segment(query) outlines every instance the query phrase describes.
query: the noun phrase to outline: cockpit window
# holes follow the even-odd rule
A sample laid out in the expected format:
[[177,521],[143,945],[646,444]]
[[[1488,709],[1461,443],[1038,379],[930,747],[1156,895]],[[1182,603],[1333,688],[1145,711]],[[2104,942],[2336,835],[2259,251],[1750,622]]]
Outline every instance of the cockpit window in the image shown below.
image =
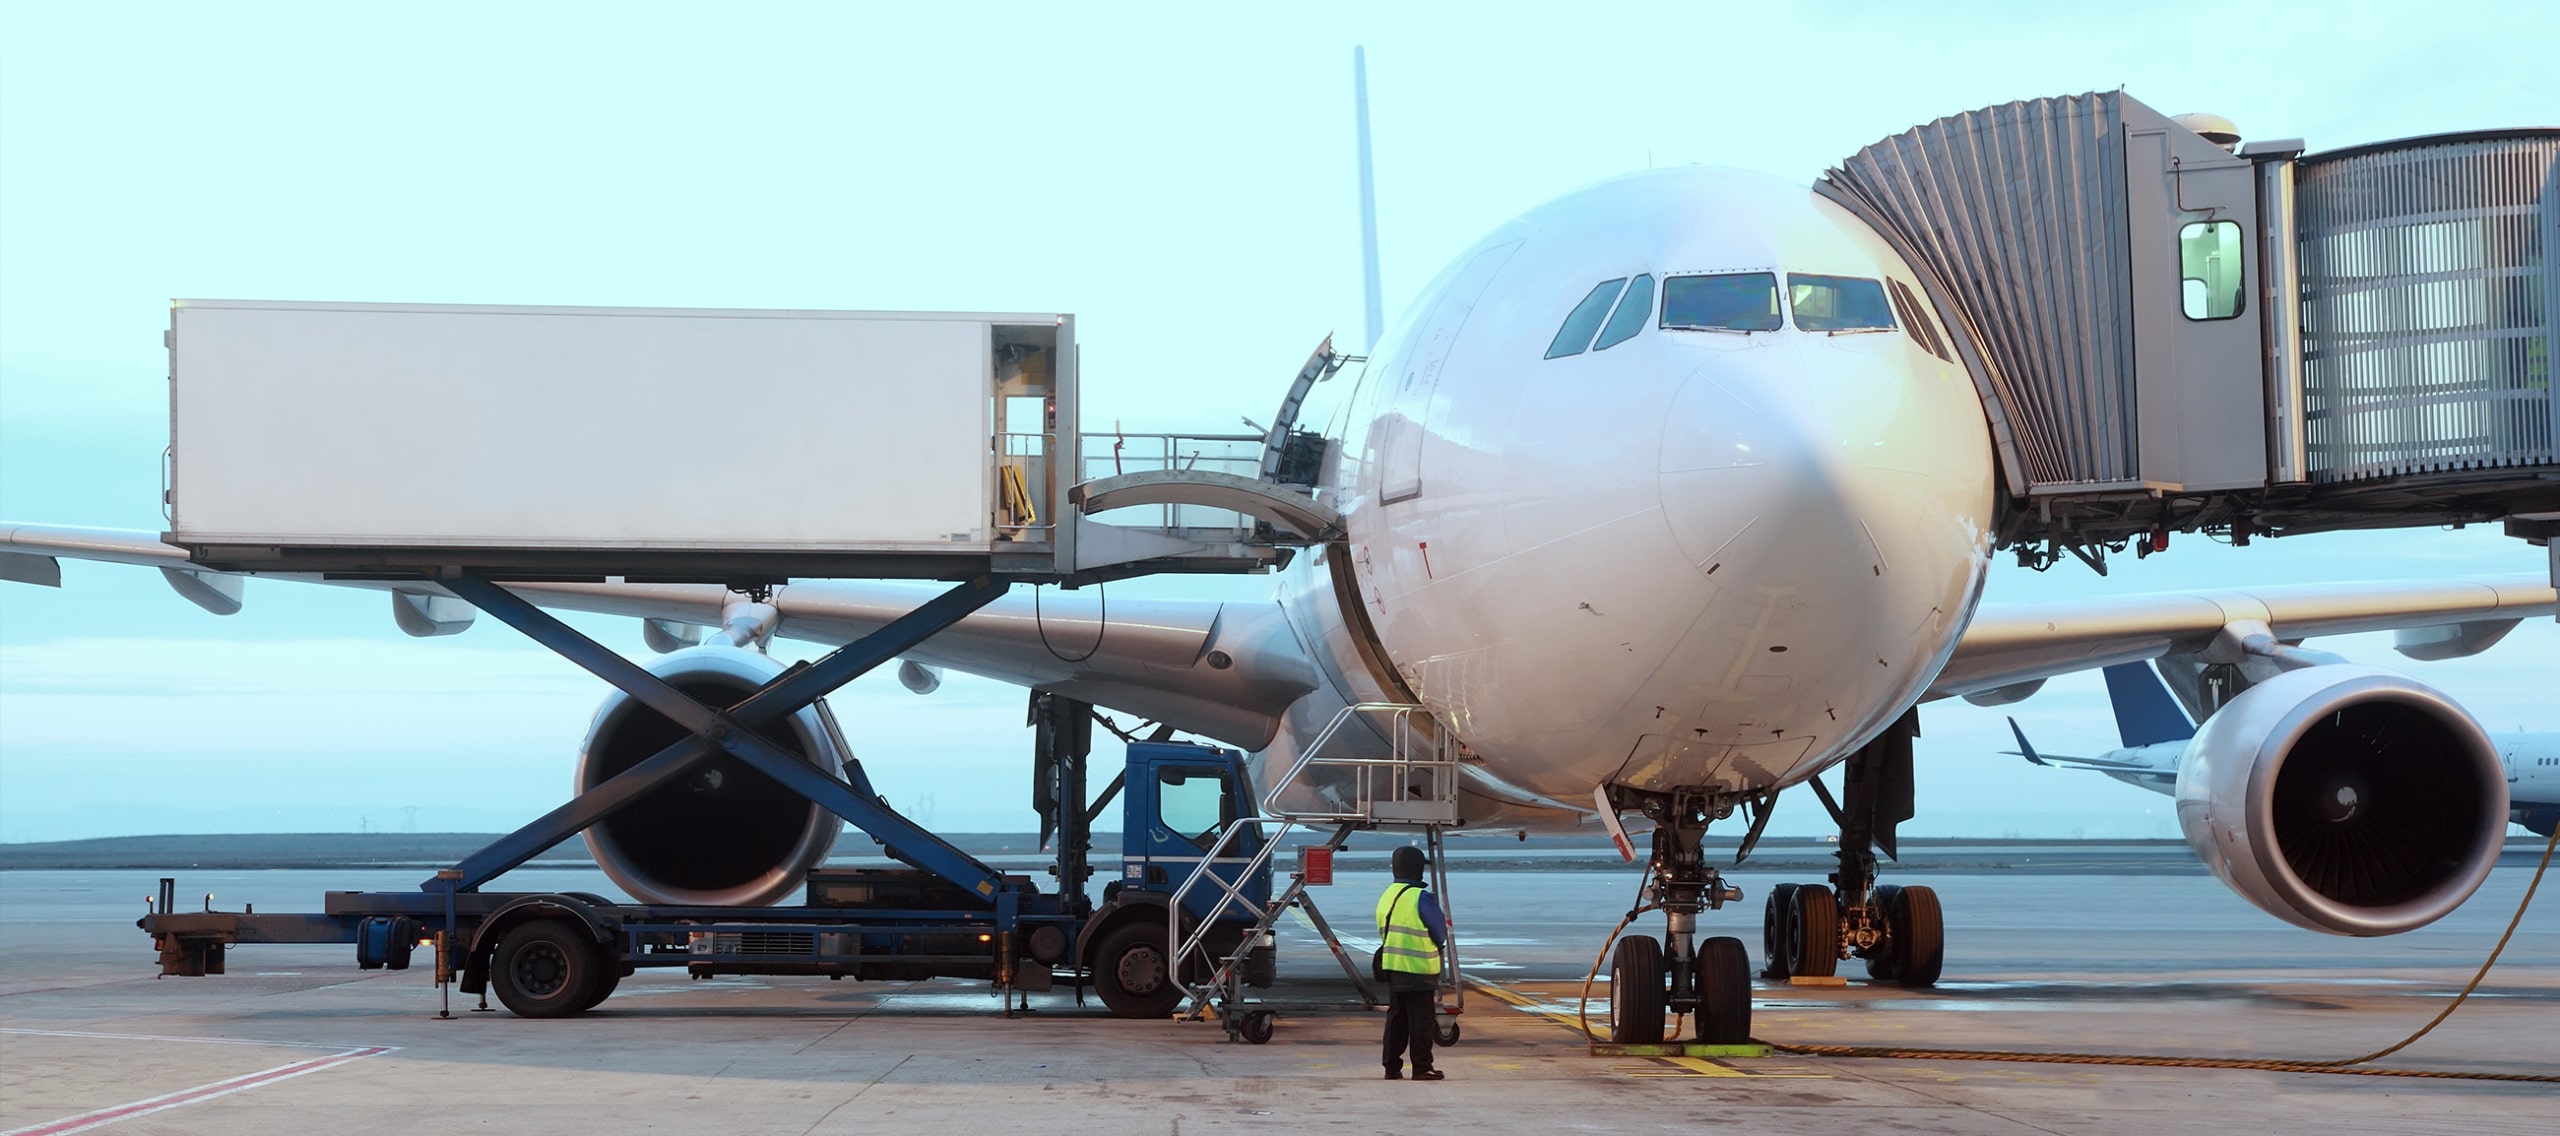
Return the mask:
[[1801,274],[1789,274],[1790,296],[1797,328],[1804,331],[1841,332],[1893,329],[1895,324],[1883,286],[1875,279]]
[[1782,327],[1775,273],[1759,272],[1665,278],[1663,308],[1660,326],[1666,329],[1739,332],[1772,331]]
[[1951,361],[1948,351],[1917,294],[1900,280],[1888,278],[1888,284],[1894,304],[1904,326],[1922,349],[1943,360]]
[[1626,283],[1626,278],[1616,278],[1599,284],[1570,312],[1546,353],[1545,358],[1552,359],[1580,354],[1585,351]]
[[1650,275],[1639,275],[1633,279],[1592,349],[1604,350],[1635,336],[1651,317],[1655,283]]

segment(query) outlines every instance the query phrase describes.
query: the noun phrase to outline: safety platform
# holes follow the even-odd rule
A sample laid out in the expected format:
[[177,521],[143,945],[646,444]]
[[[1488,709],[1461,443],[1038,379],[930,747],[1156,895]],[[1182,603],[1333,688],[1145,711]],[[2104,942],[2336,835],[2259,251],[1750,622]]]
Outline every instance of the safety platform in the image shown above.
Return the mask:
[[2551,249],[2560,246],[2560,129],[2529,129],[2436,135],[2307,155],[2300,140],[2240,141],[2229,123],[2203,115],[2172,120],[2119,91],[2012,103],[1945,118],[1870,145],[1831,170],[1816,190],[1869,221],[1918,269],[1989,409],[2006,495],[1998,538],[2034,562],[2072,551],[2094,561],[2133,538],[2205,529],[2245,542],[2252,534],[2473,522],[2560,511],[2560,409],[2550,377],[2559,314]]

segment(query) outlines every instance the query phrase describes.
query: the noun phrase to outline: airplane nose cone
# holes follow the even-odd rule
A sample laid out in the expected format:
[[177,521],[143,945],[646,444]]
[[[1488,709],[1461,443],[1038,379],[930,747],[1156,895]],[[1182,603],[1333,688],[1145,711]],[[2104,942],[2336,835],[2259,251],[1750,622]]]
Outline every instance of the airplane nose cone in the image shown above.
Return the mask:
[[1886,541],[1914,507],[1915,473],[1878,460],[1894,429],[1889,416],[1877,414],[1874,400],[1885,395],[1851,385],[1831,397],[1810,396],[1766,375],[1728,369],[1703,369],[1688,380],[1674,399],[1663,442],[1659,475],[1665,513],[1678,545],[1702,574],[1721,575],[1728,560],[1755,563],[1765,571],[1784,571],[1808,586],[1851,575],[1879,578],[1891,567]]
[[1894,356],[1874,349],[1774,345],[1720,353],[1691,375],[1672,399],[1658,466],[1663,512],[1679,549],[1713,594],[1707,614],[1687,637],[1672,667],[1694,676],[1704,702],[1695,740],[1730,742],[1805,734],[1833,738],[1881,724],[1839,721],[1832,712],[1863,690],[1877,706],[1917,687],[1951,638],[1976,573],[1988,477],[1961,434],[1962,422]]

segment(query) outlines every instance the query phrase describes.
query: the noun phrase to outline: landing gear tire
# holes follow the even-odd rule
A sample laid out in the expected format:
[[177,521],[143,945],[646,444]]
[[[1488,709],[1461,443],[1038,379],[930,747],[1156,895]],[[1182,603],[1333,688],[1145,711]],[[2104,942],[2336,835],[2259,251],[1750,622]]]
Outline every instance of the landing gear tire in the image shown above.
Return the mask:
[[1934,987],[1942,972],[1944,945],[1942,909],[1933,889],[1923,886],[1908,886],[1900,889],[1889,909],[1890,928],[1894,939],[1895,980],[1908,989]]
[[1094,984],[1105,1005],[1119,1018],[1168,1018],[1179,1004],[1183,993],[1172,976],[1164,928],[1147,921],[1128,923],[1103,936],[1094,960]]
[[1240,1022],[1240,1037],[1249,1044],[1258,1045],[1266,1044],[1271,1040],[1274,1030],[1274,1014],[1270,1011],[1252,1011],[1245,1014]]
[[1435,1027],[1435,1041],[1440,1046],[1452,1046],[1458,1043],[1461,1038],[1460,1024],[1454,1020],[1439,1023]]
[[1773,981],[1784,981],[1792,976],[1786,961],[1788,953],[1786,947],[1793,895],[1800,885],[1781,883],[1770,887],[1764,908],[1763,937],[1763,956],[1765,964],[1760,976]]
[[1836,972],[1839,937],[1838,903],[1830,890],[1817,886],[1801,886],[1792,892],[1790,917],[1787,922],[1786,967],[1792,975],[1810,977],[1830,977]]
[[1732,937],[1712,937],[1701,943],[1697,963],[1697,983],[1701,999],[1698,1014],[1698,1040],[1707,1044],[1732,1045],[1748,1043],[1751,1033],[1751,975],[1747,949],[1740,939]]
[[1892,915],[1902,888],[1897,885],[1878,885],[1872,890],[1870,904],[1885,928],[1886,938],[1869,948],[1864,960],[1869,978],[1881,982],[1895,980],[1898,971],[1897,952],[1902,942],[1895,930]]
[[1645,934],[1620,939],[1612,962],[1609,1020],[1611,1042],[1622,1044],[1652,1044],[1662,1042],[1668,991],[1663,952],[1659,940]]
[[577,1013],[594,1004],[591,998],[602,981],[602,961],[593,939],[584,926],[560,919],[536,919],[515,927],[502,936],[494,951],[489,978],[500,1000],[512,1013],[525,1018],[557,1018]]

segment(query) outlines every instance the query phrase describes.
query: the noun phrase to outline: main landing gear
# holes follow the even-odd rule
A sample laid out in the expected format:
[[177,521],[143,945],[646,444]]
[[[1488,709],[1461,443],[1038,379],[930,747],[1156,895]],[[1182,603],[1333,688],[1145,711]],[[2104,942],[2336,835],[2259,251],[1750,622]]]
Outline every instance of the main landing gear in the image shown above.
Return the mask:
[[1943,915],[1933,888],[1876,884],[1875,850],[1896,857],[1896,826],[1913,815],[1911,741],[1919,734],[1915,709],[1845,762],[1844,803],[1835,801],[1819,780],[1809,782],[1839,825],[1838,870],[1830,876],[1831,886],[1782,884],[1772,887],[1764,908],[1764,977],[1776,981],[1833,976],[1841,959],[1863,958],[1869,977],[1913,988],[1932,987],[1940,977],[1944,954]]
[[1653,1044],[1665,1040],[1668,1015],[1685,1015],[1697,1019],[1696,1040],[1711,1044],[1740,1044],[1749,1041],[1751,1028],[1750,971],[1747,949],[1738,937],[1713,937],[1693,944],[1698,912],[1740,899],[1742,894],[1705,863],[1699,844],[1709,821],[1726,809],[1702,794],[1645,794],[1635,803],[1654,823],[1648,906],[1665,912],[1666,926],[1663,938],[1640,934],[1619,939],[1612,959],[1608,1025],[1612,1043]]

